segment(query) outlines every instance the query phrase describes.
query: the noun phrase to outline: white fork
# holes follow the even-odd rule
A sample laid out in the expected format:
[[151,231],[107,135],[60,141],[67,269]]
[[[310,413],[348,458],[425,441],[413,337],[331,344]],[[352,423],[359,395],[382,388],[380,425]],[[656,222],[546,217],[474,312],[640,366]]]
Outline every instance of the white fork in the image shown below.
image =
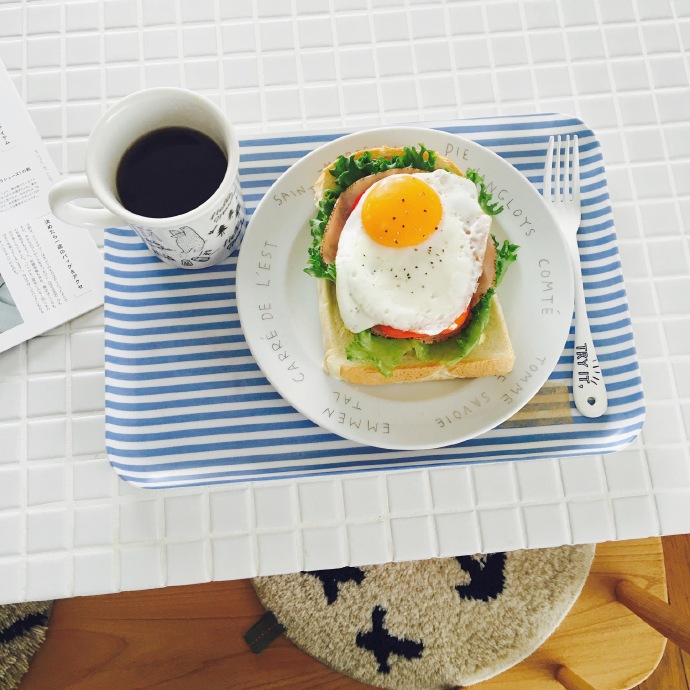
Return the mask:
[[578,137],[568,135],[563,139],[559,136],[550,138],[543,178],[543,195],[551,210],[566,241],[571,258],[575,281],[575,337],[573,367],[573,399],[578,410],[586,417],[595,418],[604,414],[608,405],[606,388],[596,354],[590,330],[585,301],[577,237],[581,218],[580,192],[579,154]]

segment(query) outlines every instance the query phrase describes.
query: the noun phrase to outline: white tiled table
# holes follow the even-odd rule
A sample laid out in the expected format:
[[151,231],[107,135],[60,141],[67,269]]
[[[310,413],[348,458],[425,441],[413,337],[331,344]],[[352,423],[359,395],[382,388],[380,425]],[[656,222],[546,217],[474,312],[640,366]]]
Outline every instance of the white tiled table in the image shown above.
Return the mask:
[[241,134],[401,122],[446,121],[452,118],[543,111],[572,112],[587,121],[602,141],[647,401],[647,421],[641,438],[627,450],[610,455],[294,482],[151,493],[131,488],[117,480],[104,457],[102,313],[93,313],[0,357],[0,603],[108,592],[339,565],[655,535],[690,531],[690,251],[690,3],[665,0],[597,3],[593,0],[452,1],[378,0],[181,0],[63,1],[0,0],[0,53],[51,152],[65,173],[82,172],[85,141],[94,122],[108,104],[141,87],[181,84],[211,97],[225,108]]

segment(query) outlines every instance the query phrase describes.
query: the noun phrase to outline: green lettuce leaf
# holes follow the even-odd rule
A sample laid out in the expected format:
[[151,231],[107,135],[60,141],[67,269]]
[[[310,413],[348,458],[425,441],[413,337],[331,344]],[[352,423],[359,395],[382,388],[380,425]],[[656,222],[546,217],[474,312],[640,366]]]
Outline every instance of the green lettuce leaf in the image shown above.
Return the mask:
[[393,339],[385,338],[375,335],[368,329],[355,335],[353,340],[347,348],[346,353],[348,360],[357,361],[374,365],[382,375],[388,377],[392,375],[394,368],[402,362],[404,355],[415,347],[415,341],[411,339]]
[[321,253],[321,247],[324,234],[327,223],[336,201],[339,194],[335,194],[333,190],[327,190],[322,201],[320,201],[317,216],[310,220],[310,225],[312,241],[311,245],[308,250],[308,261],[304,271],[313,277],[325,279],[335,282],[336,276],[335,263],[330,264],[326,264],[323,259]]
[[478,185],[478,202],[483,211],[488,215],[493,216],[503,212],[503,207],[498,202],[490,203],[493,195],[489,193],[483,178],[478,172],[477,170],[469,169],[465,173],[466,178]]
[[497,287],[501,282],[509,266],[517,260],[517,251],[520,247],[511,243],[506,239],[499,248],[498,242],[492,234],[492,238],[496,247],[496,274],[494,284]]

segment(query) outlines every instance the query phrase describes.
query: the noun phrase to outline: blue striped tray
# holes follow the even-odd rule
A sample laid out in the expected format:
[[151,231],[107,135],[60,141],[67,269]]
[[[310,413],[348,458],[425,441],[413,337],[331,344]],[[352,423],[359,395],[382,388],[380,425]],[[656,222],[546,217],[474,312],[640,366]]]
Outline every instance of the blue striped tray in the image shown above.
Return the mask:
[[[600,147],[595,135],[579,120],[565,115],[545,114],[460,121],[437,128],[477,141],[505,158],[539,187],[550,134],[578,134],[583,157],[583,215],[579,242],[590,322],[609,393],[608,414],[595,420],[582,417],[569,400],[573,351],[572,330],[561,359],[535,402],[498,428],[462,444],[431,451],[394,451],[363,446],[324,431],[292,408],[268,383],[251,355],[241,330],[235,299],[235,255],[224,264],[199,272],[171,268],[154,257],[131,230],[108,229],[105,243],[106,441],[109,460],[120,477],[145,488],[156,488],[352,472],[610,452],[629,444],[638,434],[644,418],[644,400]],[[249,215],[276,178],[306,153],[343,133],[279,137],[263,136],[241,142],[241,182]]]

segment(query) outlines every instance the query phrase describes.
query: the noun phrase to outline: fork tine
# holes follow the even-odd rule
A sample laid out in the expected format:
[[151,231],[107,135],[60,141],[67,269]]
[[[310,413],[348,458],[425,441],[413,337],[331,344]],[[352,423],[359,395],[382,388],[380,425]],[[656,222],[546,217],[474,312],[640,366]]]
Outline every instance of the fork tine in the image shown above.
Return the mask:
[[562,201],[561,172],[561,137],[559,134],[556,139],[556,151],[555,174],[555,187],[554,198],[556,202]]
[[580,199],[580,183],[579,160],[580,159],[578,138],[575,134],[573,140],[573,149],[574,147],[573,156],[573,200],[579,204]]
[[554,136],[550,136],[548,145],[547,154],[544,170],[543,183],[543,196],[547,201],[551,201],[552,191],[552,170],[553,160]]
[[570,201],[570,133],[565,139],[565,164],[563,167],[563,201]]

